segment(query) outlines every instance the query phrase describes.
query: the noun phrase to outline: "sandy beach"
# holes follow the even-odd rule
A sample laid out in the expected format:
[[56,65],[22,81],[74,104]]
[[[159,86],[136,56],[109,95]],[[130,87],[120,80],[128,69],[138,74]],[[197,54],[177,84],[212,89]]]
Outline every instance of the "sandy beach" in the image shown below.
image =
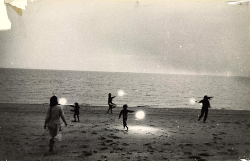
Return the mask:
[[122,108],[120,107],[113,108],[113,114],[106,114],[108,107],[101,107],[81,106],[80,113],[80,122],[71,122],[73,119],[72,107],[68,106],[63,106],[67,122],[69,126],[62,126],[62,141],[56,142],[54,152],[49,153],[49,134],[43,128],[46,112],[49,104],[40,105],[20,104],[0,104],[0,160],[201,160],[237,160],[250,158],[250,111],[214,110],[210,108],[206,124],[201,121],[197,121],[200,110],[192,109],[148,108],[142,107],[128,108],[135,111],[142,110],[147,114],[143,120],[136,120],[135,114],[129,114],[128,119],[128,124],[129,130],[126,132],[122,125],[122,118],[118,119],[119,113]]

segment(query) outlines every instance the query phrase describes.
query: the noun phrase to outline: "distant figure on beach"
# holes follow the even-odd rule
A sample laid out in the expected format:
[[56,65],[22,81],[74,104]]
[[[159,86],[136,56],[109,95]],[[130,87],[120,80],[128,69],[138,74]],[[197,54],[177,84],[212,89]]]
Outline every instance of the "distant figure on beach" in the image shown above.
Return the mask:
[[111,97],[111,93],[109,93],[108,96],[108,102],[109,108],[107,112],[108,114],[110,109],[111,113],[112,113],[112,109],[116,107],[116,106],[113,102],[112,104],[112,99],[116,97],[115,96]]
[[79,111],[80,107],[77,102],[73,105],[69,105],[72,107],[74,107],[74,109],[70,111],[74,112],[73,118],[74,116],[74,121],[72,122],[76,122],[76,115],[78,119],[78,123],[79,121],[79,116],[80,112]]
[[48,109],[45,121],[44,128],[45,130],[47,126],[48,128],[51,139],[50,140],[49,148],[50,147],[49,151],[51,152],[53,151],[53,147],[55,142],[54,139],[56,138],[60,138],[57,140],[60,140],[61,133],[60,135],[61,127],[60,117],[62,119],[66,127],[67,125],[64,114],[62,107],[58,104],[58,100],[56,96],[52,96],[50,99],[50,107]]
[[125,128],[126,127],[128,131],[127,120],[128,115],[129,111],[131,113],[135,112],[133,111],[127,110],[127,106],[128,107],[126,103],[124,106],[123,104],[123,111],[122,109],[119,115],[119,120],[122,114],[123,116],[123,127]]
[[208,108],[210,108],[210,104],[209,99],[213,98],[214,97],[209,97],[205,95],[203,99],[204,100],[202,100],[197,103],[202,103],[201,115],[199,117],[198,122],[203,116],[205,112],[204,120],[203,118],[203,122],[204,124],[207,118],[208,112]]

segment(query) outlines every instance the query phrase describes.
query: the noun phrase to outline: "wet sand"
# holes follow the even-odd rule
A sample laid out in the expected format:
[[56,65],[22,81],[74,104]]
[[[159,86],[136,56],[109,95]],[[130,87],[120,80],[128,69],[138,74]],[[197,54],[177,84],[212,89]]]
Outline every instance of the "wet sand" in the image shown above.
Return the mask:
[[68,106],[64,106],[64,110],[67,122],[72,125],[67,127],[62,126],[62,141],[56,142],[54,152],[49,153],[49,135],[43,128],[45,116],[49,105],[4,104],[0,104],[0,160],[235,160],[246,159],[250,158],[250,111],[215,110],[210,109],[206,124],[201,121],[197,121],[200,110],[192,109],[180,109],[160,108],[160,109],[140,107],[128,109],[136,111],[141,109],[147,114],[143,120],[136,120],[135,114],[129,114],[128,119],[128,124],[129,130],[126,132],[122,125],[122,118],[118,119],[119,113],[122,107],[117,107],[113,110],[113,114],[106,114],[108,107],[101,107],[81,106],[80,113],[80,122],[74,122],[70,123],[73,119],[72,107]]

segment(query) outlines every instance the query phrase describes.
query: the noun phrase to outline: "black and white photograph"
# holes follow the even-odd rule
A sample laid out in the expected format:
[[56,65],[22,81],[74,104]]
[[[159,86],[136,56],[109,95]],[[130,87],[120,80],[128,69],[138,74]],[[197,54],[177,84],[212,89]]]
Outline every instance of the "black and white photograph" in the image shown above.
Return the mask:
[[76,160],[99,161],[214,161],[250,161],[250,13],[249,0],[236,1],[226,0],[0,0],[0,81],[0,161],[15,160]]

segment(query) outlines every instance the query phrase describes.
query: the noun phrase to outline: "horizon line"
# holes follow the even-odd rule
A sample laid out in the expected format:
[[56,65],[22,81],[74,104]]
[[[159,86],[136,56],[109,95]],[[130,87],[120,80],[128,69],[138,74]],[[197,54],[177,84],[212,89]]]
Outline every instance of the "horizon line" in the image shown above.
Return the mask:
[[16,69],[33,70],[43,70],[60,71],[68,71],[85,72],[99,72],[116,73],[124,73],[141,74],[154,74],[171,75],[183,75],[196,76],[194,75],[199,76],[213,76],[230,77],[245,77],[249,78],[250,76],[234,75],[226,76],[228,75],[216,74],[210,74],[194,73],[177,73],[179,72],[173,73],[166,73],[158,72],[160,73],[156,72],[155,73],[149,72],[129,72],[123,71],[125,72],[121,71],[96,71],[92,70],[94,71],[88,70],[80,70],[64,69],[51,69],[41,68],[43,69],[39,68],[20,68],[12,67],[14,68],[10,67],[0,67],[0,69]]

